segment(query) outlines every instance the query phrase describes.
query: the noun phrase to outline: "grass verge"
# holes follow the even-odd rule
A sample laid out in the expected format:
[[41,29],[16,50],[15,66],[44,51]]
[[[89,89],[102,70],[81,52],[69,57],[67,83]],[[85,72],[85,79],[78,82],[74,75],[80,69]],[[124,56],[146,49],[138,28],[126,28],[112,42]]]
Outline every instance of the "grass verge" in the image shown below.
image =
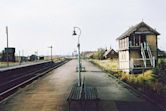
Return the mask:
[[118,61],[116,60],[90,60],[90,62],[96,65],[102,69],[104,71],[109,73],[107,74],[110,74],[123,81],[135,88],[135,89],[140,90],[140,91],[145,93],[151,97],[155,98],[156,99],[160,99],[160,101],[165,101],[166,99],[166,84],[163,83],[158,80],[155,76],[155,71],[151,70],[148,70],[141,74],[131,74],[124,72],[118,70]]

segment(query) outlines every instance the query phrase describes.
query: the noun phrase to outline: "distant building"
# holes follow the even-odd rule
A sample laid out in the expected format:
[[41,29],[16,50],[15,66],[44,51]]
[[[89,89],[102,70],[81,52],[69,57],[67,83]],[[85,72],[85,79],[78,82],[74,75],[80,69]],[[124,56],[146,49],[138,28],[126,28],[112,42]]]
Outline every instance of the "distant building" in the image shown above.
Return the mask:
[[27,62],[28,61],[28,57],[24,56],[21,56],[21,61],[19,62]]
[[15,48],[11,47],[7,48],[6,48],[2,51],[1,60],[3,62],[7,62],[7,61],[11,62],[15,62],[16,61],[15,56]]
[[44,56],[40,56],[39,59],[40,60],[44,60]]
[[158,47],[157,36],[160,35],[156,30],[150,27],[150,26],[143,22],[129,28],[128,30],[119,37],[117,38],[119,45],[119,69],[128,72],[136,73],[143,70],[144,69],[150,69],[156,67],[157,60],[158,60],[157,52]]
[[38,56],[37,56],[33,54],[32,54],[29,59],[30,61],[34,61],[38,60]]
[[107,50],[106,51],[103,56],[104,56],[105,59],[118,59],[118,53],[113,49],[111,48]]

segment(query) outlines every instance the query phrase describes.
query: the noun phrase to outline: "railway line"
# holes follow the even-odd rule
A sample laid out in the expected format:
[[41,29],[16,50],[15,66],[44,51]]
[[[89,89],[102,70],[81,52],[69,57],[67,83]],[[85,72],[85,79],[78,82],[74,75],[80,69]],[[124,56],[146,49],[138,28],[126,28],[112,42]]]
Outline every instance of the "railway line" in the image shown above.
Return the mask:
[[16,70],[8,70],[0,73],[1,74],[0,77],[0,102],[7,98],[7,97],[11,95],[21,87],[23,87],[28,84],[32,82],[34,80],[42,76],[52,70],[66,63],[69,60],[64,60],[66,61],[56,62],[47,62],[42,64],[42,63],[37,65],[27,66],[27,67],[23,69],[24,68],[19,68]]

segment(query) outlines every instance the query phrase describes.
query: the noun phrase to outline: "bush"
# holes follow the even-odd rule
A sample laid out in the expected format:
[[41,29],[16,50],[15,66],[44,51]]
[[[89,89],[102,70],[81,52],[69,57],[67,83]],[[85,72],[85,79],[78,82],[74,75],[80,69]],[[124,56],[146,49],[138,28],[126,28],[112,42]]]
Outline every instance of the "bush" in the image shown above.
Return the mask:
[[94,54],[90,56],[91,59],[95,59],[102,60],[104,59],[104,56],[103,56],[105,52],[105,49],[101,48],[99,48]]
[[152,70],[154,75],[155,74],[159,74],[159,67],[154,68]]
[[120,80],[125,81],[123,82],[128,82],[130,77],[130,75],[125,73],[122,75],[121,74]]
[[166,60],[162,59],[160,61],[159,59],[159,64],[158,65],[160,70],[165,70],[166,64]]

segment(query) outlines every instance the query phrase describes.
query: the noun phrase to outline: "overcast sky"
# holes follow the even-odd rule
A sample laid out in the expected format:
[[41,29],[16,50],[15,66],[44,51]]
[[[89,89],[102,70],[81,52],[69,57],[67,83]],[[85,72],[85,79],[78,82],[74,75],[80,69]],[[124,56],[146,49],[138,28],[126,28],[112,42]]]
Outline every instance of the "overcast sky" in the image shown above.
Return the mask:
[[78,48],[76,46],[77,42],[77,38],[72,36],[74,26],[77,26],[81,28],[82,32],[80,39],[81,43],[81,51],[90,50],[96,50],[101,47],[106,48],[112,47],[113,48],[118,49],[117,45],[117,41],[115,39],[119,36],[131,26],[136,24],[144,20],[144,22],[156,29],[161,34],[158,40],[159,44],[159,48],[166,50],[166,14],[165,0],[0,0],[0,51],[6,46],[6,41],[5,26],[8,26],[9,30],[9,46],[16,48],[17,55],[19,51],[24,52],[24,55],[29,55],[38,50],[39,55],[48,55],[50,52],[49,46],[52,45],[53,47],[53,54],[70,54]]

